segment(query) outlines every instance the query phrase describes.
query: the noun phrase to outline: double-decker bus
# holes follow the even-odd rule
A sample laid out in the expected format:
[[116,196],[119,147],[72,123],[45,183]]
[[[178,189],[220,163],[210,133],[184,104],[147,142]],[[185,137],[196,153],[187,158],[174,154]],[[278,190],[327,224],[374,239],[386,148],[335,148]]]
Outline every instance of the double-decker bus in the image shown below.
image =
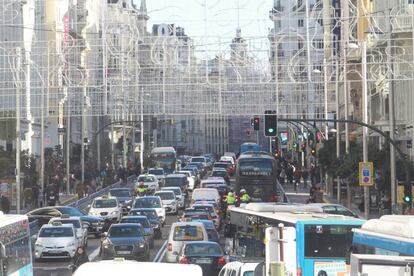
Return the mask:
[[32,256],[30,231],[28,217],[24,215],[6,215],[2,213],[0,215],[0,275],[33,276],[33,269]]
[[177,168],[177,159],[176,150],[172,147],[155,147],[151,152],[151,156],[152,166],[155,167],[163,168],[166,174],[170,174],[174,172]]
[[414,216],[400,215],[385,215],[378,219],[371,219],[365,222],[360,229],[354,229],[352,253],[359,254],[384,255],[403,256],[414,256]]
[[225,230],[226,248],[232,259],[262,259],[268,262],[284,262],[287,275],[311,276],[316,275],[343,275],[350,270],[346,263],[352,243],[353,229],[361,227],[365,220],[345,216],[321,213],[312,206],[293,204],[251,203],[241,207],[230,207],[230,223]]
[[267,153],[263,152],[252,152],[248,151],[240,155],[236,163],[236,173],[235,192],[238,193],[241,189],[245,189],[252,199],[252,201],[259,201],[272,202],[277,201],[278,192],[277,177],[277,163],[274,157]]

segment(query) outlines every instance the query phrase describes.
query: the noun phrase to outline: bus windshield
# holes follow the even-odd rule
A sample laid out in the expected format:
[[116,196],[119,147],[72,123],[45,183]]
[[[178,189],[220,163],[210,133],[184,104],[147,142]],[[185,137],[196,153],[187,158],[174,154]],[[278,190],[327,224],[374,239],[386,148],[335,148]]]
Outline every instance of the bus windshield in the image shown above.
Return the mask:
[[352,244],[352,233],[351,229],[356,227],[352,225],[304,225],[305,253],[305,258],[343,258],[345,257],[344,253],[348,251]]
[[272,161],[268,160],[243,160],[239,162],[240,173],[241,175],[246,176],[268,176],[272,175],[273,165]]

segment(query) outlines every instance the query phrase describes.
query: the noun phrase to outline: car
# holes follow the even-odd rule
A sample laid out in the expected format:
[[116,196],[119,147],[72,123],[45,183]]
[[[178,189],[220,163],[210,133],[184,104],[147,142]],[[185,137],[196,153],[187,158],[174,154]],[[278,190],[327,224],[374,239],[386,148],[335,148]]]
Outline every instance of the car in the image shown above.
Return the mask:
[[159,182],[155,175],[149,174],[143,174],[139,176],[138,175],[135,186],[135,190],[137,190],[140,184],[143,183],[145,187],[149,190],[150,193],[153,193],[159,189]]
[[146,216],[150,222],[154,232],[154,238],[157,239],[161,239],[162,237],[162,232],[161,227],[162,229],[162,224],[160,220],[157,215],[157,213],[155,209],[147,208],[141,208],[137,209],[133,209],[129,212],[128,216]]
[[311,204],[307,204],[307,205],[321,208],[321,213],[334,214],[348,216],[352,217],[359,218],[358,214],[357,214],[353,211],[339,204],[321,203],[309,203]]
[[187,164],[187,167],[192,166],[196,166],[200,173],[201,178],[202,177],[206,174],[206,169],[202,162],[192,162]]
[[182,170],[180,171],[175,172],[175,174],[182,174],[186,175],[188,182],[188,190],[192,191],[195,188],[196,178],[192,173],[191,171]]
[[181,249],[184,244],[193,241],[208,241],[208,235],[204,226],[201,222],[174,222],[171,226],[167,244],[167,250],[165,254],[165,258],[166,262],[172,263],[177,262],[177,257]]
[[209,220],[195,219],[191,221],[198,222],[202,222],[207,232],[208,236],[208,240],[211,241],[219,243],[220,241],[220,236],[217,230],[216,229],[214,222],[213,222]]
[[197,169],[195,167],[191,167],[189,168],[185,168],[181,169],[178,173],[183,172],[189,172],[191,175],[191,177],[194,181],[194,183],[191,183],[191,181],[189,181],[189,190],[191,190],[191,191],[195,188],[198,183],[199,185],[200,180],[197,173]]
[[236,158],[236,154],[233,152],[225,152],[222,157],[232,157],[232,158],[235,162]]
[[156,210],[158,218],[160,219],[162,225],[166,224],[165,223],[166,217],[166,213],[165,209],[162,205],[162,202],[160,197],[156,196],[143,196],[145,197],[140,197],[135,199],[133,206],[134,209],[141,208],[151,208]]
[[222,168],[216,168],[212,170],[211,176],[214,177],[223,177],[227,184],[230,185],[230,176],[226,169]]
[[224,168],[228,172],[230,176],[234,174],[235,169],[233,165],[232,165],[230,161],[218,161],[220,162],[215,162],[213,166],[213,170],[215,170],[217,168]]
[[198,188],[194,190],[192,194],[192,203],[196,202],[194,201],[205,200],[213,200],[218,204],[220,204],[221,198],[221,197],[217,189],[213,188]]
[[204,209],[198,209],[198,210],[194,208],[186,208],[183,213],[180,217],[180,221],[190,221],[203,219],[208,220],[212,220],[211,214],[206,210]]
[[[250,262],[244,263],[245,262],[233,261],[235,262],[230,262],[225,265],[221,270],[219,274],[219,276],[239,276],[256,275],[255,272],[256,268],[261,264],[259,263]],[[257,274],[260,275],[264,275],[262,274]]]
[[227,186],[227,184],[223,177],[209,177],[206,179],[201,181],[200,188],[205,188],[206,186],[206,184],[222,184]]
[[187,195],[188,193],[188,180],[186,175],[180,174],[170,174],[166,176],[165,180],[164,187],[180,187],[184,194]]
[[127,259],[132,259],[136,260],[149,261],[150,257],[150,252],[148,243],[146,242],[142,226],[136,223],[123,223],[121,224],[112,224],[109,229],[107,233],[105,233],[104,238],[101,243],[101,248],[100,253],[102,260],[111,259],[117,257],[121,257]]
[[191,162],[189,163],[193,163],[198,162],[202,163],[203,167],[203,169],[204,167],[206,171],[207,169],[207,158],[203,156],[195,156],[191,158]]
[[184,209],[185,207],[185,197],[180,187],[165,187],[160,190],[162,191],[173,191],[176,197],[177,202],[179,210],[180,209]]
[[196,184],[198,184],[200,182],[201,178],[201,172],[199,171],[197,166],[193,165],[188,165],[181,169],[182,170],[187,170],[191,171],[195,174],[196,180]]
[[171,214],[177,214],[178,212],[178,204],[174,191],[162,190],[164,191],[159,191],[154,194],[154,196],[159,196],[161,199],[163,206],[165,209],[166,213]]
[[123,210],[116,197],[113,197],[104,196],[96,198],[95,198],[92,203],[89,207],[89,211],[88,214],[98,216],[104,219],[108,219],[112,221],[113,222],[117,222],[121,219]]
[[114,189],[110,189],[108,196],[111,197],[116,197],[118,201],[119,205],[120,203],[122,207],[123,214],[127,214],[131,208],[132,207],[133,199],[133,191],[129,188],[112,188]]
[[144,236],[150,247],[151,248],[155,247],[154,246],[154,231],[152,226],[150,222],[146,216],[126,216],[121,219],[120,223],[137,223],[141,225],[143,229],[144,235]]
[[163,168],[152,168],[148,169],[148,174],[154,175],[158,180],[159,184],[159,187],[162,187],[164,182],[165,176],[165,172]]
[[88,225],[88,234],[94,234],[96,238],[100,237],[102,233],[104,225],[104,221],[101,217],[88,215],[83,212],[77,208],[68,206],[49,206],[35,209],[31,211],[26,214],[29,218],[29,222],[38,221],[39,227],[49,222],[51,218],[56,217],[61,217],[65,215],[72,217],[79,217],[83,223]]
[[197,203],[197,202],[190,207],[196,210],[200,210],[208,212],[210,214],[211,218],[214,222],[215,227],[218,229],[220,228],[221,224],[221,220],[220,215],[216,210],[212,204],[205,204]]
[[81,219],[78,217],[71,217],[64,215],[66,216],[52,218],[50,219],[49,224],[53,224],[57,222],[61,223],[62,224],[69,224],[73,225],[74,229],[75,229],[78,243],[78,247],[81,246],[87,247],[88,243],[88,235],[87,224],[83,224]]
[[195,241],[184,244],[178,255],[177,259],[179,263],[184,264],[197,264],[202,268],[204,276],[216,276],[222,268],[227,262],[227,257],[220,246],[217,242],[203,241]]
[[46,259],[53,259],[57,258],[64,259],[71,259],[73,258],[78,247],[78,240],[76,234],[76,230],[72,224],[63,224],[59,222],[55,222],[52,224],[46,224],[41,227],[35,243],[35,260]]
[[227,161],[231,162],[232,165],[236,164],[235,163],[235,159],[233,157],[229,156],[222,156],[219,161],[223,162],[227,162]]

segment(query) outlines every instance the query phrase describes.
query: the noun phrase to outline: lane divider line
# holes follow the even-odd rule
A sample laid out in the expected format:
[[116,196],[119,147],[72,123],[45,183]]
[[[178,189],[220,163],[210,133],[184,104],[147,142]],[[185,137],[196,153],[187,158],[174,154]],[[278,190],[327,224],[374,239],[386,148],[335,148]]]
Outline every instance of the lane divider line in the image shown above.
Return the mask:
[[153,262],[161,262],[165,254],[165,251],[168,240],[166,240],[160,248],[153,260]]

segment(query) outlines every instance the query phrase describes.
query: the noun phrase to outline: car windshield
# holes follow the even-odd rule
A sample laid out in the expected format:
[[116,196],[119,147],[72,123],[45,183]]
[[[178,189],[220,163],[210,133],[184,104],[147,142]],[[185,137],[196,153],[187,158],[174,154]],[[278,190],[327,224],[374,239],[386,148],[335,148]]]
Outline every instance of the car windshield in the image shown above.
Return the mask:
[[214,167],[223,168],[227,168],[228,166],[228,164],[224,163],[216,163],[215,162]]
[[184,217],[186,221],[199,220],[208,220],[210,219],[208,215],[204,213],[191,213],[189,214],[185,214]]
[[201,157],[195,157],[191,159],[191,162],[205,162],[205,158]]
[[170,191],[174,192],[174,193],[176,196],[181,194],[180,190],[178,189],[162,189],[165,190]]
[[239,169],[242,175],[249,176],[268,176],[272,175],[273,165],[272,161],[268,160],[257,160],[251,159],[253,160],[244,160],[239,162]]
[[110,190],[110,192],[111,196],[118,197],[130,197],[132,196],[131,191],[126,189],[121,189],[123,190],[119,189],[120,190],[116,189],[118,190]]
[[137,223],[141,224],[144,228],[146,228],[150,227],[150,224],[147,218],[138,218],[130,217],[126,216],[128,217],[124,217],[121,219],[121,223]]
[[225,176],[227,175],[227,172],[225,171],[213,171],[212,174],[212,176],[222,176],[220,177]]
[[185,255],[222,255],[223,253],[219,245],[218,244],[208,243],[198,243],[196,244],[187,244],[185,248]]
[[146,197],[142,197],[137,199],[134,205],[134,208],[161,208],[161,203],[159,199],[157,198],[152,197],[150,198]]
[[63,224],[72,224],[75,228],[79,228],[81,227],[80,222],[79,220],[68,220],[64,219],[66,220],[53,220],[53,222],[61,222]]
[[164,170],[162,169],[152,169],[148,170],[149,173],[155,175],[162,175],[164,174]]
[[62,208],[57,209],[63,214],[75,217],[84,216],[85,214],[83,212],[76,208],[66,207]]
[[185,225],[181,226],[176,226],[174,229],[173,236],[173,240],[176,241],[194,241],[203,240],[204,236],[202,229],[204,229],[203,228],[199,226],[188,225]]
[[40,234],[39,232],[39,237],[48,237],[52,238],[63,237],[72,237],[74,236],[73,229],[68,227],[57,227],[55,228],[45,228],[41,229]]
[[213,206],[199,205],[193,205],[193,208],[196,210],[204,210],[210,212],[208,213],[213,213],[215,212]]
[[117,201],[114,199],[96,199],[93,204],[92,207],[95,208],[112,208],[117,207]]
[[154,182],[154,178],[151,176],[141,176],[138,178],[138,182]]
[[149,219],[154,219],[158,218],[155,210],[131,210],[129,214],[130,215],[140,215],[145,216]]
[[171,200],[175,199],[175,197],[174,193],[170,192],[159,192],[154,194],[157,196],[158,196],[163,200]]
[[183,178],[166,178],[165,181],[165,186],[179,186],[183,184]]
[[113,227],[112,226],[109,230],[108,236],[111,237],[135,237],[142,236],[141,233],[141,231],[139,231],[139,226],[121,225]]

